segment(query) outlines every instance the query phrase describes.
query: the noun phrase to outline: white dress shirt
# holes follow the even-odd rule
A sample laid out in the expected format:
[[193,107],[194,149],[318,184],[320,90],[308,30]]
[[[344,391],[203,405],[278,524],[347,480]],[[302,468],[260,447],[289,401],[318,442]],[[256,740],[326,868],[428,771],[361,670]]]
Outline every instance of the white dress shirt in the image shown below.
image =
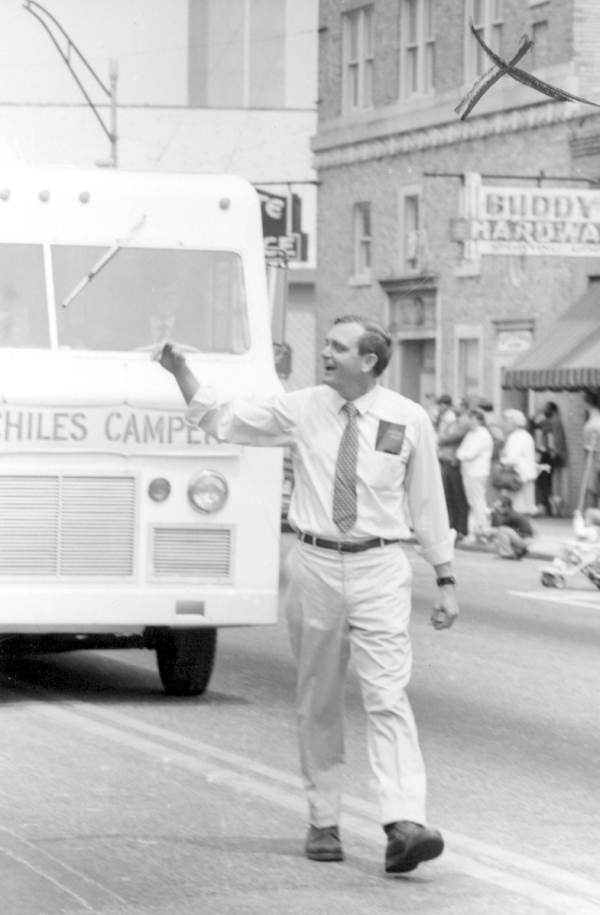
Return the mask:
[[346,423],[342,397],[329,386],[321,385],[264,398],[240,399],[219,403],[212,388],[200,387],[188,410],[188,421],[199,425],[218,440],[256,446],[291,446],[295,481],[288,517],[293,528],[323,538],[356,542],[372,538],[408,539],[412,525],[425,559],[434,565],[453,561],[453,537],[450,531],[432,423],[424,409],[413,401],[378,385],[356,400],[359,443],[357,466],[357,522],[343,538],[332,519],[335,466],[340,442]]
[[472,478],[480,478],[489,476],[493,451],[493,440],[491,434],[484,425],[468,431],[457,450],[456,455],[460,462],[463,475]]
[[502,463],[515,467],[522,482],[526,483],[535,480],[538,474],[536,459],[535,443],[531,434],[526,429],[516,428],[509,434],[501,454]]

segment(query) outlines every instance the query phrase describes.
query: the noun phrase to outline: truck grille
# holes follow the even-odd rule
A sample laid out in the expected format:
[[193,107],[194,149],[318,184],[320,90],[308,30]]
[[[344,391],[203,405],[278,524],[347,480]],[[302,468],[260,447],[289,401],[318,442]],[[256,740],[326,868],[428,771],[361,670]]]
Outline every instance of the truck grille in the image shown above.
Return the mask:
[[112,577],[132,576],[134,560],[136,487],[134,477],[91,477],[70,475],[24,476],[0,476],[0,576],[48,576],[59,577],[93,576]]
[[153,529],[152,562],[154,575],[162,577],[181,578],[228,579],[231,573],[231,530],[223,528],[201,528],[189,526],[179,527],[157,527]]

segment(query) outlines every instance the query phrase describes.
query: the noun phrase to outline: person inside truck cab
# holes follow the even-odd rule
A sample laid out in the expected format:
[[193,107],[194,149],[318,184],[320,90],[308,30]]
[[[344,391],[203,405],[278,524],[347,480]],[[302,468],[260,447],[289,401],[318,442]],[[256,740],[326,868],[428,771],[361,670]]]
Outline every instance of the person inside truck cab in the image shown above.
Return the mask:
[[182,330],[180,326],[181,320],[179,314],[179,297],[175,285],[171,284],[157,291],[150,312],[150,333],[151,343],[158,344],[170,340],[181,339]]

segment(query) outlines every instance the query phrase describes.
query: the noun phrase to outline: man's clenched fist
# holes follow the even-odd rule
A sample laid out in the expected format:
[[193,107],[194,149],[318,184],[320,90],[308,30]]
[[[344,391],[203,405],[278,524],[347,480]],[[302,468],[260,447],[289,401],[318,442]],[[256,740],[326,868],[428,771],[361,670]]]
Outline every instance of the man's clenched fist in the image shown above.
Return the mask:
[[152,359],[158,362],[164,368],[171,373],[175,375],[182,369],[185,364],[185,357],[182,351],[178,349],[175,345],[168,341],[159,345],[152,353]]

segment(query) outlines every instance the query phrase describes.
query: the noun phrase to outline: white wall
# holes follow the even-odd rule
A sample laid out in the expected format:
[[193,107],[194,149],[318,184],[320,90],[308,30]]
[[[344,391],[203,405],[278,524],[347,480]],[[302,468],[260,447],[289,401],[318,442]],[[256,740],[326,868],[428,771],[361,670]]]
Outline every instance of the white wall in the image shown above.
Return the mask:
[[[108,84],[109,58],[117,58],[119,70],[118,97],[121,104],[183,105],[187,103],[188,43],[188,0],[45,0],[42,4],[58,21],[103,81]],[[24,7],[20,0],[0,0],[0,103],[51,103],[71,104],[81,102],[81,93],[44,28]],[[281,0],[286,6],[286,108],[315,108],[317,96],[317,50],[318,0]],[[94,101],[103,100],[102,91],[85,75],[85,86],[91,90]],[[61,47],[66,50],[66,41],[60,37]],[[77,73],[85,74],[74,61]],[[59,36],[58,30],[52,25],[53,34]]]
[[[158,169],[166,171],[223,171],[240,173],[253,182],[310,180],[314,178],[308,141],[316,126],[313,112],[291,111],[238,111],[198,109],[150,108],[130,108],[119,106],[117,123],[119,166],[125,169]],[[110,144],[88,107],[0,106],[2,129],[0,136],[0,162],[90,165],[109,156]],[[103,118],[108,118],[108,111],[102,109]]]
[[[118,98],[122,104],[186,104],[187,89],[187,0],[45,0],[42,4],[58,21],[103,81],[108,84],[109,58],[117,58],[119,67]],[[0,103],[79,103],[82,99],[80,91],[44,28],[18,0],[3,0],[0,4]],[[103,99],[102,92],[87,76],[85,82],[96,102]],[[61,47],[66,50],[66,40],[60,39]],[[85,72],[76,66],[77,74]],[[53,34],[60,35],[53,25]]]
[[287,63],[286,82],[286,107],[315,108],[318,96],[318,0],[287,0],[286,17],[286,59]]

